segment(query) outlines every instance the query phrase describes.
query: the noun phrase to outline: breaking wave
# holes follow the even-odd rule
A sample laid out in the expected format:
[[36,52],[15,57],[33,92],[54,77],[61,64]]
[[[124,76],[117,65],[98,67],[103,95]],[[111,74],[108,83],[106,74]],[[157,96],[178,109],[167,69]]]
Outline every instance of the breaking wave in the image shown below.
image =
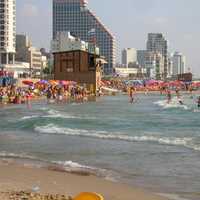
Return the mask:
[[28,155],[24,153],[19,154],[15,153],[10,153],[5,151],[1,151],[3,152],[0,152],[0,158],[4,158],[19,159],[23,159],[36,160],[37,158],[33,156]]
[[103,169],[93,167],[80,164],[76,162],[70,161],[50,161],[42,159],[37,158],[33,156],[28,155],[23,153],[19,154],[15,153],[11,153],[3,151],[1,152],[0,153],[0,159],[4,160],[2,161],[11,160],[12,162],[21,163],[24,167],[28,167],[47,168],[51,170],[58,171],[73,173],[75,173],[81,175],[94,175],[103,177],[108,178],[112,177],[113,181],[114,179],[111,174],[113,174],[111,172]]
[[163,100],[155,102],[154,104],[155,104],[163,108],[164,109],[170,109],[177,108],[181,108],[185,110],[187,110],[190,108],[186,105],[181,105],[178,100],[177,98],[173,98],[169,104],[167,101],[168,100]]
[[199,150],[200,152],[200,146],[193,143],[193,138],[191,137],[185,137],[181,138],[177,137],[172,137],[152,136],[132,136],[120,134],[116,133],[117,134],[111,134],[105,131],[86,130],[74,129],[59,127],[53,124],[49,124],[45,126],[39,126],[35,127],[35,131],[40,133],[49,134],[58,134],[71,136],[86,137],[102,139],[109,140],[118,140],[130,142],[155,142],[161,144],[168,145],[181,146],[189,148],[195,150]]
[[49,110],[47,113],[49,114],[42,117],[47,118],[56,118],[71,119],[76,119],[81,118],[76,116],[65,114],[67,113],[62,113],[58,111],[54,110]]
[[82,116],[76,116],[69,114],[58,111],[51,109],[47,111],[46,114],[42,115],[34,115],[26,116],[22,117],[19,121],[23,121],[39,118],[53,118],[68,119],[88,119],[92,120],[93,119],[97,119],[86,115]]
[[25,116],[20,119],[20,121],[22,121],[36,118],[41,117],[38,115],[33,115],[29,116]]

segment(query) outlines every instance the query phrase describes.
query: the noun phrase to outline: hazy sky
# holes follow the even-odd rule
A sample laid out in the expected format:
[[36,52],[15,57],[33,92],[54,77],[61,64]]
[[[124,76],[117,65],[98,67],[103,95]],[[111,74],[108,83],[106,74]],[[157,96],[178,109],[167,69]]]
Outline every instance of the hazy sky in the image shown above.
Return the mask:
[[[187,62],[187,66],[192,68],[192,70],[200,75],[200,11],[199,13],[200,5],[200,0],[89,0],[89,6],[101,20],[114,34],[117,40],[118,54],[118,59],[120,59],[120,49],[127,47],[133,47],[139,49],[145,49],[147,36],[148,32],[160,32],[164,33],[170,44],[170,51],[179,51],[186,55]],[[49,48],[52,31],[52,0],[17,0],[17,33],[25,33],[30,36],[35,46]]]

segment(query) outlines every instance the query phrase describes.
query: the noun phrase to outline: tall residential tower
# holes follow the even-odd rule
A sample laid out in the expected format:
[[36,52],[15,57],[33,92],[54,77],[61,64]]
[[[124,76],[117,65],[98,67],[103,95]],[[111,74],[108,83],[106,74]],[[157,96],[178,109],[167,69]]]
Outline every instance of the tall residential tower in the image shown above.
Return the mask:
[[168,74],[168,42],[165,38],[162,33],[149,33],[148,36],[147,47],[147,51],[156,53],[160,53],[163,57],[164,61],[164,72],[162,76],[163,79],[167,78]]
[[7,64],[11,63],[13,64],[15,60],[16,32],[16,1],[14,0],[0,0],[0,62],[1,68],[3,64]]
[[176,75],[183,74],[185,73],[186,63],[186,59],[184,55],[179,52],[175,52],[173,55],[172,60],[173,65],[172,72],[174,76]]
[[86,0],[53,0],[53,40],[59,32],[71,32],[72,35],[81,39],[87,42],[92,42],[96,44],[100,49],[100,54],[105,57],[105,59],[109,63],[104,66],[104,73],[108,74],[112,73],[115,63],[115,43],[114,38],[111,32],[106,28],[104,24],[102,24],[98,18],[88,7]]

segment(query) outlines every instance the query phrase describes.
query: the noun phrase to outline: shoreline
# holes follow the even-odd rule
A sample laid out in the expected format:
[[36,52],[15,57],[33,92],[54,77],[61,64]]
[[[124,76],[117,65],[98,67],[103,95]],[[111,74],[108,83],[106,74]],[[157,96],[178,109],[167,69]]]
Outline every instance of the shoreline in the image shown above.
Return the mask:
[[43,195],[48,194],[54,194],[65,195],[74,197],[82,192],[95,192],[103,195],[105,199],[110,200],[168,200],[168,198],[160,196],[151,192],[143,190],[144,189],[129,186],[124,184],[112,182],[92,175],[80,175],[72,173],[66,172],[57,171],[50,169],[28,167],[22,166],[15,164],[10,164],[5,162],[0,164],[0,199],[3,199],[2,195],[8,192],[31,191],[35,187],[39,187],[39,193]]

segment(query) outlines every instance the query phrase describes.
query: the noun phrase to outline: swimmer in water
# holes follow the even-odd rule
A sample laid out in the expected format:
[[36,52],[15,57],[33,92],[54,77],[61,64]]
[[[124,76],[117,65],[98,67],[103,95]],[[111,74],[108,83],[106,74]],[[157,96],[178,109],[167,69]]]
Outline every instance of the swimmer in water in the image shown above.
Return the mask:
[[180,89],[176,89],[176,93],[178,101],[180,105],[184,105],[183,100],[182,102],[181,96],[179,90]]
[[167,103],[169,104],[170,103],[172,98],[171,91],[169,89],[167,92]]
[[184,105],[184,104],[181,98],[178,98],[178,101],[180,105]]

